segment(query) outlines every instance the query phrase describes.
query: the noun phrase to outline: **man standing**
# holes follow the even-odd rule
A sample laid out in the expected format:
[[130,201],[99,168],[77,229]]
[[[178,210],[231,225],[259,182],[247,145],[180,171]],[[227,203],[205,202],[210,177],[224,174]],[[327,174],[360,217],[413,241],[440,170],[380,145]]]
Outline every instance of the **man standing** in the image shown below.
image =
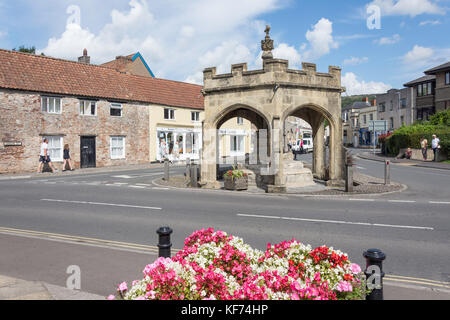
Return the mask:
[[48,164],[54,174],[57,170],[54,168],[49,155],[48,154],[48,138],[44,138],[40,149],[40,158],[39,162],[38,173],[41,173],[42,169],[42,165],[45,163],[49,163]]
[[434,155],[434,160],[432,161],[436,162],[437,160],[437,154],[439,146],[440,140],[436,135],[433,135],[432,138],[432,147]]

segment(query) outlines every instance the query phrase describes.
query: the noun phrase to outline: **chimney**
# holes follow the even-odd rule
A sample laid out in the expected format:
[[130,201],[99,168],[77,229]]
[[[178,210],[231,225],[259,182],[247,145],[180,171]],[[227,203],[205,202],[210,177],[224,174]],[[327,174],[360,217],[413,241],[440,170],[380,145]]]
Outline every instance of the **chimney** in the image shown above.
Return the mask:
[[79,63],[90,64],[90,57],[88,55],[87,49],[84,49],[83,52],[83,56],[79,57],[78,60]]
[[372,102],[372,106],[377,106],[377,102],[376,97]]
[[362,101],[366,103],[369,103],[369,99],[370,98],[366,97],[365,98],[364,97]]

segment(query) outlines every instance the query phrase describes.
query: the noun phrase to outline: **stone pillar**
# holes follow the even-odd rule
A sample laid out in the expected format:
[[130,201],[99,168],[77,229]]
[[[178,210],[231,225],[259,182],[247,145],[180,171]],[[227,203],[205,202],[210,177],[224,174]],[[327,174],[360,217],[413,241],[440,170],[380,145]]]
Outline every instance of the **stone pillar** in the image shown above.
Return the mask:
[[201,185],[207,188],[219,188],[220,186],[216,178],[217,172],[217,146],[218,140],[217,130],[209,125],[205,124],[203,130],[203,147],[201,157]]
[[330,135],[330,143],[329,147],[330,153],[330,178],[329,185],[338,186],[342,186],[345,184],[344,177],[344,171],[343,169],[345,165],[344,160],[343,162],[344,157],[343,153],[344,149],[342,141],[342,125],[340,119],[334,119],[334,124],[330,126],[331,130]]
[[286,192],[286,186],[284,173],[283,154],[283,148],[282,144],[283,138],[283,128],[279,117],[274,117],[272,125],[272,132],[271,136],[272,142],[272,153],[271,169],[274,174],[274,186],[268,186],[268,193],[281,193]]
[[313,175],[319,179],[325,179],[325,163],[324,152],[325,148],[324,139],[325,130],[323,120],[319,122],[319,123],[315,132],[313,143]]

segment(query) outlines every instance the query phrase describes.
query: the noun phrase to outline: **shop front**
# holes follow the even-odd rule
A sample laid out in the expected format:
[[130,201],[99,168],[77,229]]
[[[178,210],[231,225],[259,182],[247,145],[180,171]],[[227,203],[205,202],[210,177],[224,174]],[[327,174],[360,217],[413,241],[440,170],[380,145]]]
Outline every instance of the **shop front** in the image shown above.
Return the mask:
[[201,129],[191,128],[171,128],[157,127],[157,143],[156,141],[157,150],[156,157],[158,161],[162,161],[166,158],[173,162],[180,161],[184,161],[187,159],[196,160],[200,160],[200,149],[202,145],[202,133]]

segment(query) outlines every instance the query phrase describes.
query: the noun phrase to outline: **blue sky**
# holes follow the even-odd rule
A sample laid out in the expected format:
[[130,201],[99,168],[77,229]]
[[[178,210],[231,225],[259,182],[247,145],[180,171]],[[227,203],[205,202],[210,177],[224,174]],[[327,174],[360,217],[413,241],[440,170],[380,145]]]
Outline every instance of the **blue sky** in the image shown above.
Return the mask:
[[[231,63],[247,62],[250,70],[260,68],[260,42],[264,37],[265,24],[272,26],[271,36],[275,41],[274,57],[288,59],[292,68],[301,68],[301,61],[315,62],[320,72],[327,72],[329,65],[341,66],[343,73],[343,83],[347,88],[348,94],[379,93],[393,87],[400,88],[403,84],[422,75],[424,70],[450,60],[450,0],[347,0],[343,1],[323,0],[310,1],[296,0],[126,0],[0,0],[0,48],[10,49],[23,45],[36,47],[38,51],[54,57],[75,60],[86,47],[94,64],[114,59],[118,55],[127,55],[139,50],[157,77],[197,83],[202,83],[202,70],[206,67],[217,66],[220,73],[229,72]],[[367,11],[368,7],[380,8],[380,28],[368,29],[367,21],[374,11]]]

